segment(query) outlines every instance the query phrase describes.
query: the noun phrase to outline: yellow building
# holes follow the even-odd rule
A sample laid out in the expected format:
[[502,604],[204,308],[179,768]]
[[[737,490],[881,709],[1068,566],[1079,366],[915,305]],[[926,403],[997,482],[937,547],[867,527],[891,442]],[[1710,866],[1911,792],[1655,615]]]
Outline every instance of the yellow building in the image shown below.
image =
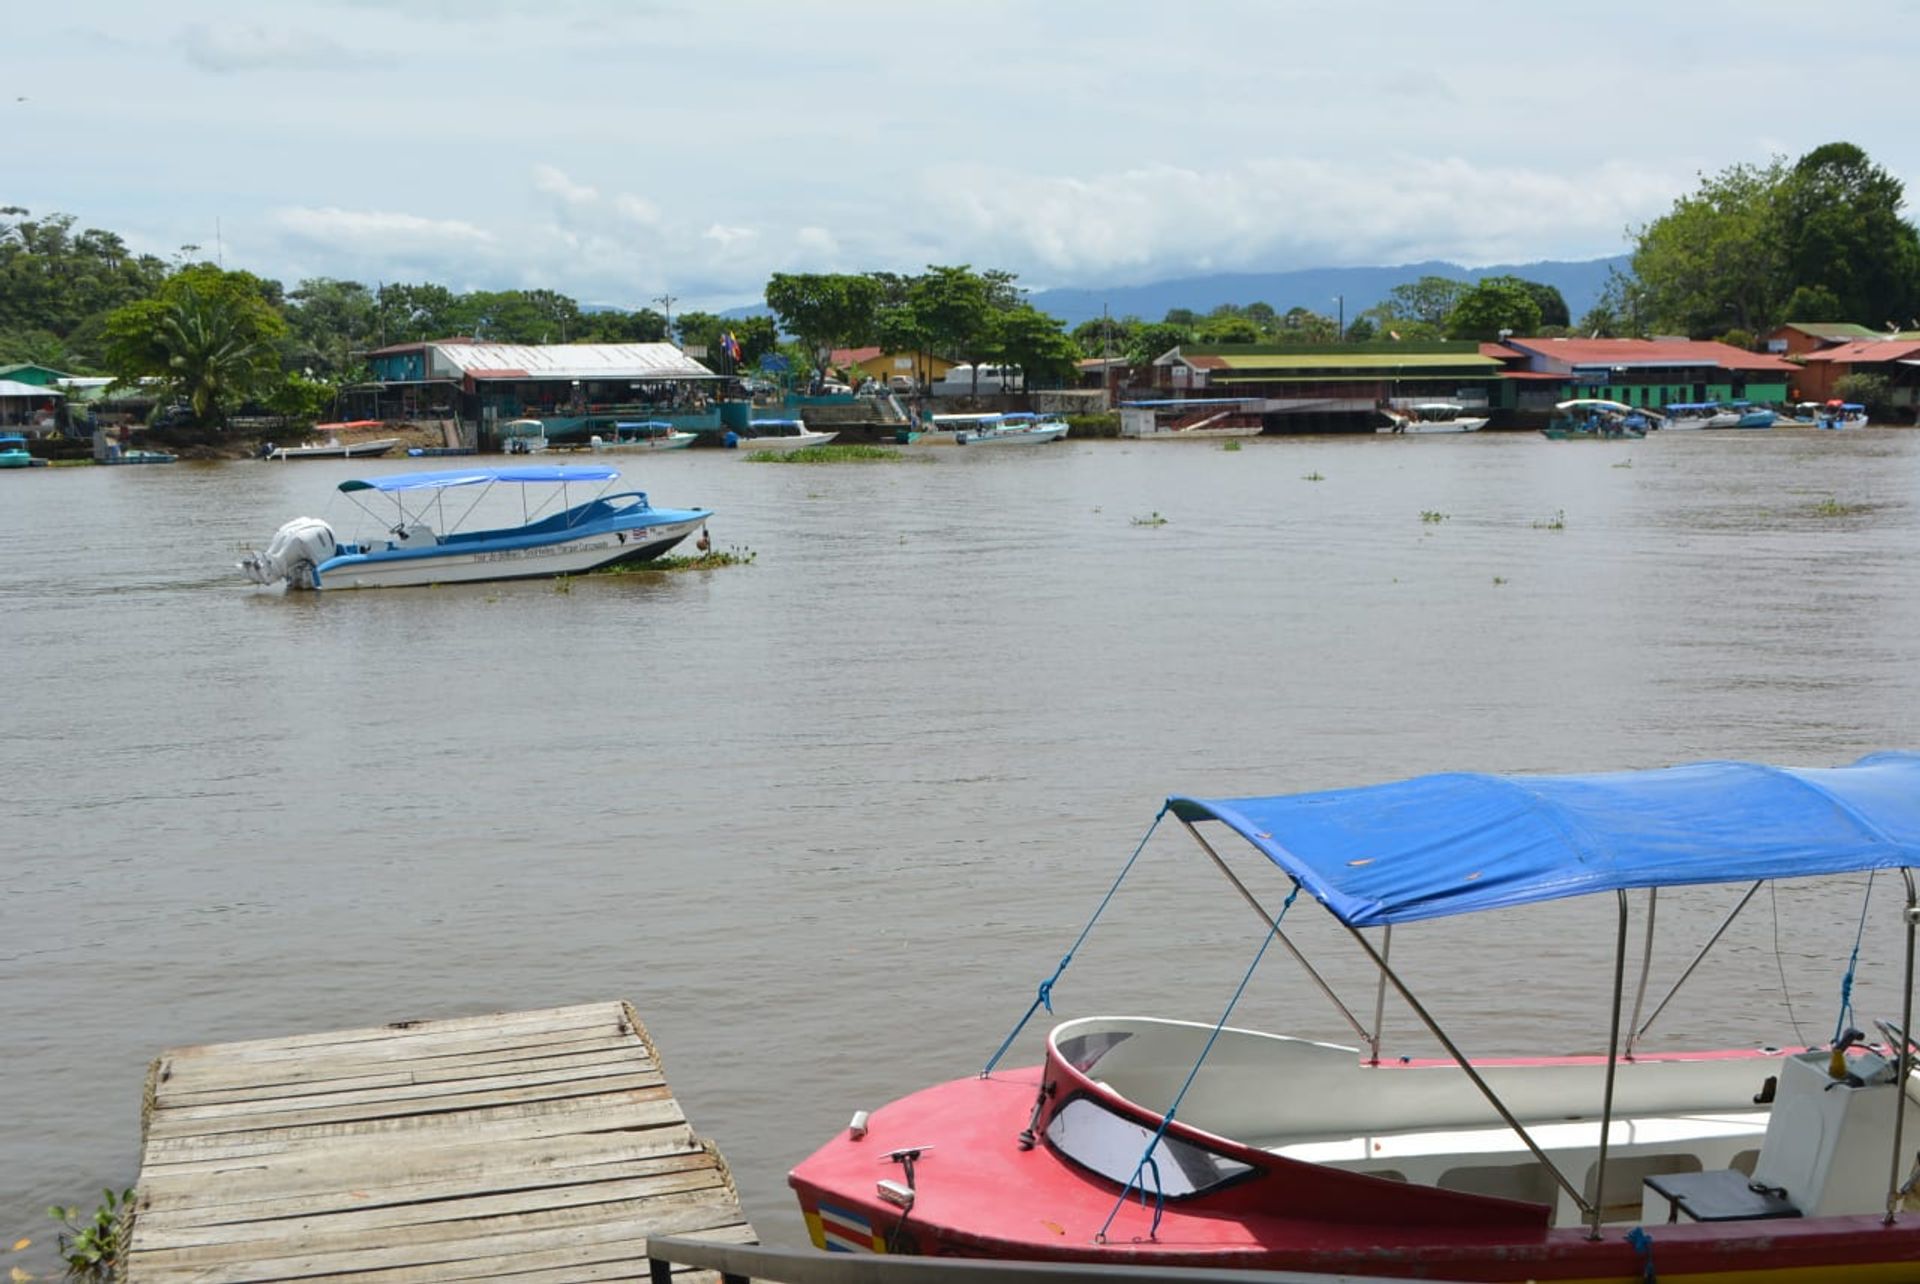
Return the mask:
[[836,349],[831,353],[830,364],[850,385],[857,387],[870,378],[897,388],[896,379],[906,380],[918,387],[923,387],[941,378],[956,363],[930,354],[907,352],[887,352],[876,346]]

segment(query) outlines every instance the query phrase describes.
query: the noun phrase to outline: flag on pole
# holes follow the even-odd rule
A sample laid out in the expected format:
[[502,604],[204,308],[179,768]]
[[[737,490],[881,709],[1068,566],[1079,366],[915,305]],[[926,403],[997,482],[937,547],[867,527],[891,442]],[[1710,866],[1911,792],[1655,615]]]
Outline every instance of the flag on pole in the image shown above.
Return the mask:
[[736,363],[741,359],[741,346],[732,332],[726,332],[722,334],[721,345],[724,352]]

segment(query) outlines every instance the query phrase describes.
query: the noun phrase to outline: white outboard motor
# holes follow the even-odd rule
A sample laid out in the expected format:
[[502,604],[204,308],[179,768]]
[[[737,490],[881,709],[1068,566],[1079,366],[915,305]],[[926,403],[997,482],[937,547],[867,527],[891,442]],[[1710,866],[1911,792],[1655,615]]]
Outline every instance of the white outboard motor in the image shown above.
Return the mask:
[[282,526],[264,551],[250,552],[238,565],[256,583],[271,585],[283,580],[295,589],[316,589],[316,568],[335,555],[337,543],[334,531],[324,520],[300,516]]

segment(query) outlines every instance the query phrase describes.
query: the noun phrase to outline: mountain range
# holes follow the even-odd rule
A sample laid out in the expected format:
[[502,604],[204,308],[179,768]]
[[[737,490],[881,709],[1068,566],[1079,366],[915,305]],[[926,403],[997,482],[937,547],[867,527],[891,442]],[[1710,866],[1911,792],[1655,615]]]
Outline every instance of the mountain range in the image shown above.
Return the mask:
[[1469,268],[1440,260],[1395,266],[1320,268],[1272,273],[1244,273],[1197,276],[1108,289],[1064,288],[1035,291],[1029,298],[1034,307],[1060,318],[1070,327],[1102,315],[1103,308],[1114,317],[1133,315],[1152,322],[1162,319],[1170,309],[1186,308],[1203,315],[1220,305],[1265,302],[1282,314],[1297,305],[1333,317],[1343,308],[1347,321],[1383,300],[1394,287],[1431,275],[1473,282],[1489,276],[1512,275],[1558,288],[1576,321],[1597,302],[1612,270],[1625,270],[1629,259],[1625,255],[1584,261],[1545,261]]
[[[1393,266],[1318,268],[1283,272],[1219,274],[1171,279],[1147,284],[1104,288],[1057,288],[1034,291],[1028,299],[1036,308],[1060,318],[1069,328],[1101,316],[1104,308],[1113,317],[1135,316],[1157,322],[1171,309],[1186,308],[1202,315],[1223,304],[1245,305],[1264,301],[1282,314],[1296,306],[1349,320],[1386,298],[1394,287],[1431,275],[1472,282],[1491,276],[1512,275],[1558,288],[1575,322],[1599,301],[1611,272],[1628,268],[1628,255],[1589,260],[1550,260],[1469,268],[1440,260]],[[750,305],[724,310],[718,315],[734,319],[770,314],[765,305]]]

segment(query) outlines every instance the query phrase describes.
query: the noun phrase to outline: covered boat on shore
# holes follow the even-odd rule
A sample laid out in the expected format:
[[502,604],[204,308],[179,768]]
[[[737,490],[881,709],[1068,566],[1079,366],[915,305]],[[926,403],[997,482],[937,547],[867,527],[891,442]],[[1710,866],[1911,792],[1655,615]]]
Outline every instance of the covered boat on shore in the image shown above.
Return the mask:
[[[1374,787],[1272,797],[1168,799],[1159,816],[1179,822],[1259,919],[1254,965],[1278,942],[1357,1036],[1352,1048],[1231,1026],[1246,979],[1213,1022],[1108,1015],[1062,1022],[1049,1033],[1043,1064],[1006,1072],[997,1066],[1028,1019],[1046,1007],[1092,920],[983,1070],[866,1113],[789,1174],[816,1245],[828,1249],[1146,1265],[1315,1271],[1448,1280],[1879,1281],[1920,1277],[1920,1214],[1909,1210],[1920,1130],[1911,1028],[1920,831],[1920,754],[1884,752],[1834,770],[1713,762],[1663,770],[1566,776],[1437,775]],[[1830,1048],[1775,1046],[1757,1029],[1754,1047],[1648,1053],[1641,1041],[1736,918],[1775,879],[1835,877],[1862,891],[1859,934],[1873,916],[1904,932],[1906,969],[1893,975],[1877,1047],[1848,1025],[1855,963],[1848,962]],[[1611,900],[1610,968],[1574,1041],[1584,1055],[1474,1058],[1440,1024],[1391,958],[1395,929],[1442,917],[1513,909],[1588,894]],[[1723,884],[1737,900],[1656,1003],[1647,1001],[1661,891]],[[1303,891],[1336,921],[1377,980],[1367,1003],[1346,1002],[1282,925]],[[1430,1061],[1383,1056],[1382,1033],[1391,993],[1448,1054]],[[1230,862],[1215,844],[1222,832],[1250,845]],[[1261,889],[1276,871],[1290,888],[1277,903]],[[1151,829],[1107,895],[1110,900],[1152,836]],[[1645,943],[1628,931],[1638,901]]]
[[[338,488],[384,528],[384,537],[362,542],[343,542],[325,520],[302,517],[283,525],[266,549],[249,553],[238,566],[255,583],[301,589],[389,587],[560,576],[657,558],[703,525],[711,515],[710,509],[655,509],[643,492],[605,493],[620,472],[605,466],[534,465],[393,474],[343,482]],[[488,529],[459,530],[494,486],[520,486],[523,525]],[[449,491],[478,489],[449,521],[446,511]],[[601,483],[599,492],[581,503],[570,503],[570,487]],[[390,497],[392,510],[367,508],[363,495]],[[528,487],[550,488],[537,504]]]
[[725,444],[747,454],[765,452],[785,453],[830,444],[838,437],[837,431],[826,432],[811,430],[801,418],[756,418],[750,420],[746,431],[729,434]]

